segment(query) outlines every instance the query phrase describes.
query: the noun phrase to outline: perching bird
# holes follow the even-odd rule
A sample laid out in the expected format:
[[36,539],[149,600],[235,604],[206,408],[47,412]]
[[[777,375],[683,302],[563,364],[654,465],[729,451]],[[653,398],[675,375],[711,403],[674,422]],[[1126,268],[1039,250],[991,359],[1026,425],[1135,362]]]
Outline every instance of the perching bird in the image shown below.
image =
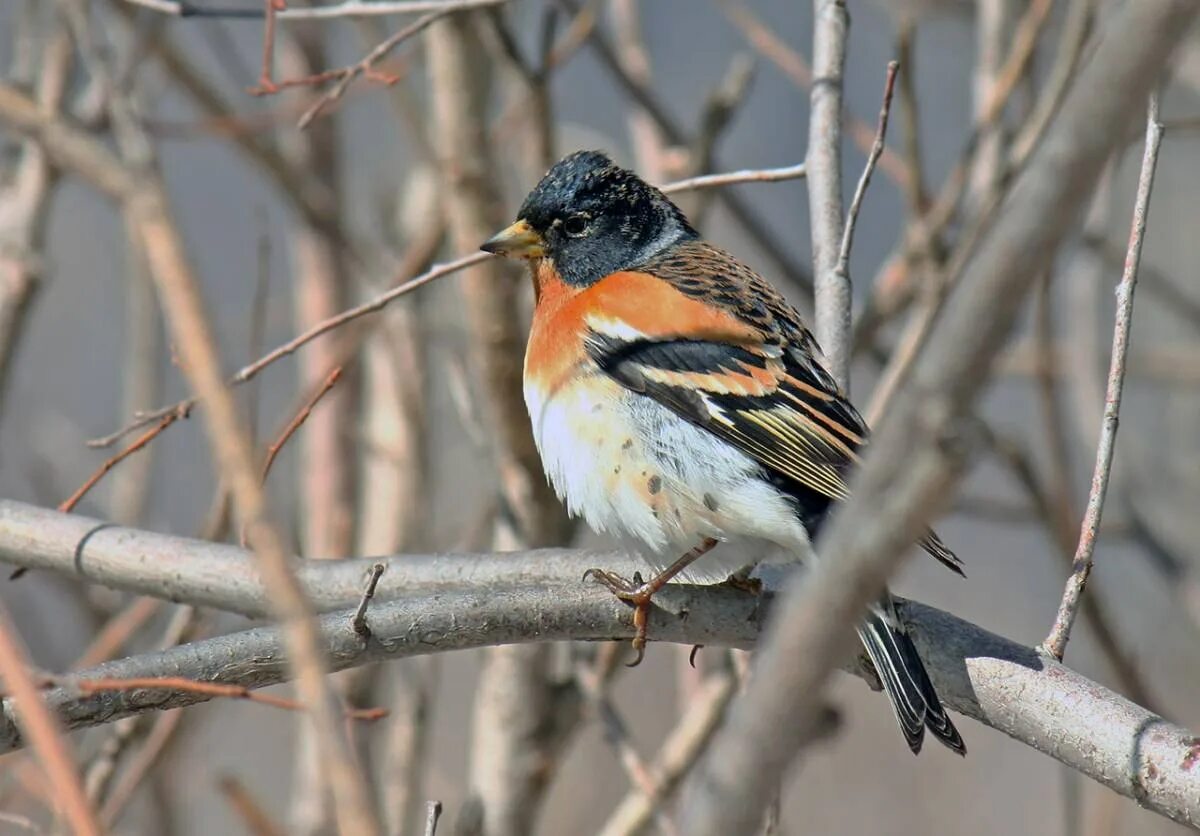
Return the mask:
[[[646,617],[651,596],[677,574],[697,582],[721,582],[747,567],[745,546],[766,543],[781,547],[789,560],[805,560],[832,502],[847,498],[847,478],[867,437],[867,426],[822,364],[819,347],[794,308],[764,279],[728,253],[702,240],[680,210],[661,192],[597,151],[574,152],[554,165],[524,201],[516,222],[483,244],[484,251],[528,261],[537,300],[524,366],[524,394],[546,475],[573,515],[584,517],[592,528],[641,540],[658,574],[645,583],[597,570],[591,574],[634,607],[639,661],[644,647]],[[913,643],[886,593],[857,629],[911,750],[919,752],[926,727],[949,748],[965,754],[964,743],[942,706]],[[931,531],[921,545],[960,575],[959,561]],[[713,548],[733,540],[740,548]]]

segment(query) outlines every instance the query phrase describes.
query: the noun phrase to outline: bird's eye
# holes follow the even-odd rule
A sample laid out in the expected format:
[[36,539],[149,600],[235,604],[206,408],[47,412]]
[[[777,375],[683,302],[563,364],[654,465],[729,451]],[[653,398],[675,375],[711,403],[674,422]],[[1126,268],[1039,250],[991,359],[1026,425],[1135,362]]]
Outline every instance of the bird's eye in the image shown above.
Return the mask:
[[569,217],[563,222],[563,229],[568,236],[575,237],[581,236],[588,230],[588,218],[580,213]]

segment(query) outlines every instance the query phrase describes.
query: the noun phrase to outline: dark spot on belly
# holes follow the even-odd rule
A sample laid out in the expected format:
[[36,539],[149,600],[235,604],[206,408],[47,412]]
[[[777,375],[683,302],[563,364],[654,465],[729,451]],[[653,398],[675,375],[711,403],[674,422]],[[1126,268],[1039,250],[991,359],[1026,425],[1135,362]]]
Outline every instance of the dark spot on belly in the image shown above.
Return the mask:
[[716,513],[719,509],[719,505],[716,499],[709,493],[705,493],[703,496],[703,504],[711,511]]
[[596,403],[592,408],[591,412],[594,414],[599,413],[603,411],[603,403]]
[[649,478],[647,485],[649,492],[653,495],[658,494],[662,486],[662,480],[659,475],[655,475]]
[[613,471],[614,475],[619,475],[621,471],[621,467],[622,466],[619,465],[615,466]]
[[629,450],[633,446],[633,442],[632,438],[627,438],[622,445],[621,450]]

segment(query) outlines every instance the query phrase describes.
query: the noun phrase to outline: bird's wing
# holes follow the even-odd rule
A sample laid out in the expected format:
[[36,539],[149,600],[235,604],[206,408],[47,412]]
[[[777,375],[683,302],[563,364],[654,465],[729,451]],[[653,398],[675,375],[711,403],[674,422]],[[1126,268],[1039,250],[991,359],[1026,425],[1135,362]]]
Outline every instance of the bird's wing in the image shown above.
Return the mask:
[[[731,444],[759,463],[772,480],[818,514],[830,502],[848,497],[847,479],[868,437],[867,425],[822,365],[817,345],[793,308],[771,286],[727,253],[697,241],[673,249],[670,255],[600,281],[630,286],[655,281],[668,284],[678,293],[656,293],[654,309],[639,311],[635,323],[614,315],[590,317],[583,348],[599,368],[629,390],[653,398],[687,420]],[[923,544],[936,558],[961,573],[959,560],[930,532]],[[728,327],[712,327],[727,320]]]

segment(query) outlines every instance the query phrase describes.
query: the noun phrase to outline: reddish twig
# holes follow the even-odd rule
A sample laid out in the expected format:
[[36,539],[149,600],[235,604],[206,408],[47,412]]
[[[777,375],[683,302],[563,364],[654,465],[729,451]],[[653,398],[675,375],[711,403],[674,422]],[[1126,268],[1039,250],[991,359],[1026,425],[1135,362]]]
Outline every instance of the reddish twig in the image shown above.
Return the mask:
[[29,669],[29,661],[6,610],[0,603],[0,675],[14,698],[22,731],[31,744],[53,788],[53,795],[73,833],[83,836],[99,836],[102,832],[84,793],[71,748],[56,717],[48,708],[38,692]]
[[287,424],[274,442],[269,445],[260,480],[265,483],[273,463],[281,449],[308,418],[317,404],[336,384],[343,372],[343,365],[338,365],[330,373],[316,392],[302,407],[299,411]]
[[262,89],[273,92],[278,89],[272,79],[273,75],[273,62],[276,25],[276,12],[286,10],[286,0],[263,0],[265,21],[262,54],[262,63],[259,83]]
[[106,461],[66,500],[57,507],[60,512],[71,512],[82,498],[112,469],[129,456],[142,449],[172,424],[181,418],[186,417],[191,405],[181,404],[173,408],[160,418],[157,425],[144,433],[126,448]]
[[1163,130],[1158,120],[1159,103],[1157,94],[1152,94],[1149,101],[1145,145],[1138,185],[1131,231],[1123,273],[1117,289],[1117,308],[1102,424],[1091,487],[1073,563],[1073,571],[1068,580],[1052,629],[1042,645],[1044,651],[1061,662],[1093,563],[1093,556],[1113,460],[1125,374],[1129,332],[1131,326],[1134,294],[1144,238],[1149,203]]
[[[328,106],[341,99],[351,84],[360,76],[390,86],[402,79],[402,74],[383,73],[375,69],[376,64],[399,45],[422,31],[435,21],[454,11],[454,7],[446,7],[428,13],[407,25],[371,49],[361,60],[350,66],[319,72],[303,77],[275,82],[270,77],[267,64],[270,53],[268,44],[264,42],[264,74],[258,86],[247,90],[254,96],[271,95],[288,88],[320,86],[330,82],[336,82],[302,113],[296,126],[303,131]],[[268,15],[267,32],[273,33],[273,15]],[[269,4],[274,0],[264,0]]]
[[[301,702],[288,698],[253,690],[241,685],[202,681],[173,676],[155,677],[82,679],[52,675],[43,676],[43,683],[74,689],[86,695],[116,691],[149,690],[164,690],[190,693],[216,698],[243,699],[284,710],[300,712],[307,711],[307,707]],[[387,716],[387,710],[382,708],[371,708],[363,709],[348,707],[343,710],[348,720],[375,721]]]

